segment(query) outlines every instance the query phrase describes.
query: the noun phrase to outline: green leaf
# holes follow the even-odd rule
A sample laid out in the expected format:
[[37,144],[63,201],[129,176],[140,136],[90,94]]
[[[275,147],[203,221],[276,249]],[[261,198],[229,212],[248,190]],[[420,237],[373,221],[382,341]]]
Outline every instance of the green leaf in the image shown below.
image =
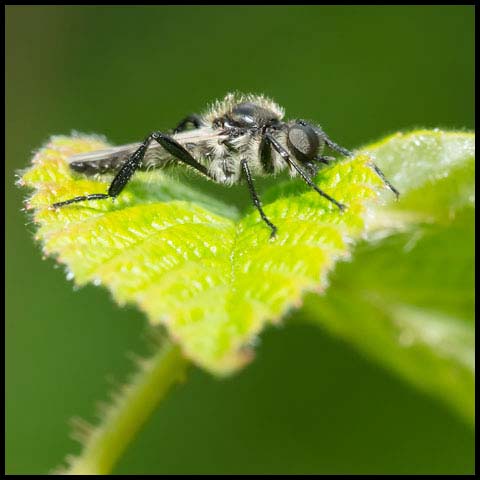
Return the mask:
[[383,184],[368,164],[370,159],[363,154],[324,170],[318,178],[319,185],[349,207],[343,214],[333,204],[298,182],[289,183],[289,195],[278,194],[264,209],[279,230],[277,237],[271,241],[270,232],[253,207],[242,217],[212,198],[182,184],[163,171],[139,172],[115,201],[105,200],[78,203],[55,211],[49,207],[52,203],[80,195],[106,191],[111,177],[89,178],[70,171],[65,159],[72,154],[106,147],[97,137],[56,137],[36,154],[32,167],[22,176],[22,182],[36,190],[26,205],[34,210],[34,219],[40,225],[36,237],[42,241],[45,255],[55,255],[59,262],[67,266],[68,274],[79,286],[89,282],[107,286],[118,303],[135,303],[146,313],[153,324],[162,322],[187,357],[216,374],[226,374],[239,368],[252,357],[252,343],[268,322],[278,322],[289,308],[300,306],[305,290],[322,291],[326,286],[326,278],[337,258],[348,256],[351,243],[363,233],[367,199],[375,199]]
[[[171,172],[139,172],[115,201],[107,200],[76,204],[56,211],[49,209],[50,204],[81,194],[106,192],[111,177],[90,178],[70,172],[65,161],[70,154],[106,147],[97,137],[56,137],[35,156],[32,168],[25,172],[21,181],[36,190],[28,203],[39,226],[37,237],[43,243],[45,254],[56,256],[79,286],[89,282],[107,286],[118,303],[136,303],[154,324],[163,323],[186,356],[197,364],[217,374],[227,374],[241,367],[251,358],[256,337],[267,324],[279,322],[288,311],[302,304],[305,292],[324,292],[328,285],[328,277],[338,260],[350,260],[353,251],[353,262],[341,262],[327,296],[309,295],[304,315],[350,341],[426,389],[449,397],[451,402],[466,412],[470,407],[472,325],[471,321],[472,287],[468,275],[459,275],[460,265],[467,266],[473,253],[467,241],[472,236],[470,214],[473,198],[473,134],[422,131],[393,137],[363,150],[353,159],[345,160],[320,172],[316,184],[349,207],[344,213],[296,180],[282,183],[262,195],[266,213],[279,229],[277,239],[270,241],[270,232],[253,208],[240,215],[236,209],[173,178]],[[403,195],[397,203],[369,165],[372,156]],[[462,232],[462,246],[445,259],[445,244],[459,244],[457,228]],[[445,341],[437,342],[424,333],[440,332]],[[454,283],[460,294],[443,295]],[[443,280],[439,273],[445,266],[450,269]]]
[[401,201],[378,208],[366,238],[357,248],[352,262],[340,264],[331,277],[331,285],[326,296],[308,297],[302,318],[316,323],[348,341],[392,370],[453,407],[469,422],[473,422],[474,414],[474,141],[473,135],[458,133],[417,132],[409,135],[398,135],[363,150],[371,154],[402,192]]

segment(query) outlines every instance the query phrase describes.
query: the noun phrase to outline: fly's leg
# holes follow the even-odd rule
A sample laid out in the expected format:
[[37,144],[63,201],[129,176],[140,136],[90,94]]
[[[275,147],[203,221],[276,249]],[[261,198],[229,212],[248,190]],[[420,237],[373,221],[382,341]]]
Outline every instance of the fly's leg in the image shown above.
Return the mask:
[[65,201],[54,203],[51,207],[58,208],[74,203],[85,201],[110,198],[116,197],[126,185],[140,164],[148,147],[153,140],[152,134],[148,136],[140,146],[129,158],[116,175],[109,187],[107,194],[92,194],[84,196],[78,196]]
[[399,191],[387,180],[384,174],[381,170],[375,163],[371,162],[370,165],[378,176],[381,178],[384,183],[384,184],[395,194],[397,201],[400,195]]
[[262,208],[261,202],[256,191],[251,174],[250,170],[248,166],[247,160],[243,159],[241,161],[241,166],[245,175],[249,189],[252,200],[255,206],[259,212],[262,219],[271,229],[271,238],[275,237],[277,231],[277,227],[270,221],[264,212]]
[[154,132],[148,136],[133,154],[129,158],[119,171],[111,183],[108,190],[107,194],[92,194],[84,196],[79,196],[65,201],[54,203],[51,207],[57,208],[74,203],[91,200],[105,199],[117,197],[121,192],[140,165],[151,142],[156,141],[169,153],[178,160],[192,167],[209,178],[210,176],[206,167],[201,164],[196,160],[192,156],[186,149],[171,137],[160,132]]
[[339,202],[320,189],[316,185],[308,173],[303,170],[299,165],[291,159],[290,155],[275,138],[268,133],[266,133],[265,136],[271,144],[275,150],[279,153],[286,162],[297,171],[306,183],[311,187],[318,193],[325,198],[336,205],[339,209],[343,211],[346,206]]
[[352,152],[347,149],[343,147],[342,147],[334,142],[323,132],[323,138],[328,147],[344,156],[350,157],[353,156],[353,152]]
[[312,178],[316,176],[320,167],[319,168],[319,163],[326,165],[330,165],[333,160],[334,162],[335,158],[334,157],[324,156],[317,156],[313,158],[313,161],[303,162],[303,165]]
[[68,200],[52,204],[51,208],[59,208],[70,204],[79,202],[84,201],[110,198],[111,197],[107,194],[88,194],[90,195],[82,196],[78,196]]
[[[376,174],[379,176],[384,183],[395,195],[398,200],[400,194],[398,190],[387,180],[384,174],[381,170],[375,163],[371,162],[371,165]],[[324,134],[324,139],[327,145],[333,150],[345,156],[353,156],[353,153],[346,149],[340,146],[331,140]]]
[[316,162],[325,164],[326,165],[330,165],[334,160],[335,162],[335,157],[327,156],[316,156],[314,159]]
[[202,124],[200,116],[196,114],[192,114],[186,117],[181,121],[179,123],[173,131],[173,134],[179,133],[185,130],[186,130],[188,123],[192,124],[195,128],[199,128]]
[[263,135],[259,147],[259,155],[262,168],[265,173],[270,174],[274,173],[274,168],[272,156],[272,151],[271,146],[267,139]]

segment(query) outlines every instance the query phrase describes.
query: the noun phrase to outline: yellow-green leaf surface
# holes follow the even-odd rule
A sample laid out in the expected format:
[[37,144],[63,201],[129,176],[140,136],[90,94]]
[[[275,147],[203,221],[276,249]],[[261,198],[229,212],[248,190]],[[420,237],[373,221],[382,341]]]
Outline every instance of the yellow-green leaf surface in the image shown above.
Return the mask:
[[65,161],[68,155],[106,147],[104,143],[96,137],[75,136],[54,138],[34,156],[32,167],[22,176],[22,182],[36,190],[26,204],[34,211],[34,219],[39,226],[37,237],[43,244],[45,254],[54,256],[67,267],[68,274],[79,286],[89,282],[109,288],[117,302],[137,304],[146,313],[153,324],[162,322],[187,357],[216,374],[226,374],[242,366],[252,355],[251,344],[267,322],[278,322],[288,309],[300,306],[305,290],[323,291],[327,284],[327,274],[337,259],[348,257],[351,242],[363,234],[367,200],[375,200],[383,185],[368,164],[369,157],[361,155],[323,171],[317,180],[323,189],[348,206],[344,213],[313,191],[298,186],[296,195],[281,195],[265,206],[265,211],[278,228],[277,238],[270,240],[270,231],[253,208],[245,216],[234,218],[233,210],[210,198],[181,184],[165,171],[140,172],[115,201],[109,199],[75,204],[56,210],[50,208],[51,204],[74,196],[106,191],[111,177],[105,176],[94,179],[72,172]]
[[[152,323],[163,323],[186,356],[199,365],[217,374],[226,374],[237,369],[250,359],[255,338],[268,323],[277,322],[292,308],[300,306],[305,291],[322,292],[327,288],[327,276],[339,259],[348,260],[356,242],[364,238],[375,241],[442,217],[442,212],[450,215],[464,204],[457,199],[458,185],[448,185],[450,170],[465,168],[473,146],[472,135],[440,132],[416,132],[412,134],[395,136],[319,173],[316,184],[349,207],[344,213],[297,181],[287,182],[263,194],[266,214],[280,229],[275,240],[269,240],[270,232],[253,208],[242,216],[235,209],[177,180],[167,171],[139,172],[117,199],[75,204],[56,211],[49,208],[50,204],[79,195],[105,192],[112,177],[104,176],[93,179],[70,171],[65,160],[69,155],[105,147],[105,143],[94,137],[56,137],[35,156],[32,167],[22,176],[23,183],[35,189],[28,203],[39,226],[37,235],[47,255],[53,255],[67,267],[70,276],[80,285],[90,282],[107,286],[119,303],[134,303],[144,310]],[[441,191],[451,192],[447,202],[438,205],[430,193],[418,208],[409,193],[444,182]],[[402,193],[401,201],[393,205],[392,196],[368,165],[373,156]],[[349,318],[344,318],[344,328],[348,330]],[[468,197],[468,188],[461,194]],[[421,156],[427,151],[427,161]],[[444,201],[445,193],[438,200]]]

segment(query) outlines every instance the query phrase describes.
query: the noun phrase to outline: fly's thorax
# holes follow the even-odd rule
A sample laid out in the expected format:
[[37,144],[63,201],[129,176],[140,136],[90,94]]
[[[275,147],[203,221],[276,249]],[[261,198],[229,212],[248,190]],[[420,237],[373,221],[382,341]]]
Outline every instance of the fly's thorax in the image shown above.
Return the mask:
[[244,94],[234,92],[228,94],[221,100],[216,102],[202,115],[202,119],[205,124],[212,124],[219,118],[231,116],[236,107],[242,104],[251,104],[258,105],[262,110],[269,111],[273,114],[274,117],[280,120],[284,117],[284,110],[274,101],[262,95]]
[[209,173],[216,182],[227,185],[232,185],[239,182],[241,175],[241,161],[242,157],[240,153],[236,152],[233,152],[227,155],[218,156],[210,158],[207,166]]
[[254,164],[258,155],[258,142],[252,132],[245,132],[244,134],[217,138],[208,142],[206,155],[208,163],[208,169],[215,181],[222,184],[231,185],[238,183],[242,174],[241,159],[247,159],[250,163]]
[[221,135],[219,130],[208,127],[202,127],[202,128],[176,134],[173,138],[179,143],[200,163],[207,167],[208,167],[214,158],[221,156],[225,153],[225,148],[222,142],[228,137],[225,135]]

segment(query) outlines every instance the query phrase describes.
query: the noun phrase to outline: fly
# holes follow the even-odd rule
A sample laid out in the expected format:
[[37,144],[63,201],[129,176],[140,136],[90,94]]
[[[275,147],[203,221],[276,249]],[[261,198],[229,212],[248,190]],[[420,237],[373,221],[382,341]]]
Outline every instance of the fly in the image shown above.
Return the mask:
[[[346,207],[316,185],[313,178],[322,164],[328,165],[336,158],[323,155],[325,147],[345,156],[353,156],[351,152],[332,141],[320,127],[303,120],[284,121],[284,111],[279,105],[264,96],[254,95],[229,94],[222,100],[217,102],[202,115],[189,115],[179,123],[172,133],[153,132],[142,142],[75,155],[67,159],[71,170],[89,175],[116,172],[107,192],[79,196],[52,204],[53,209],[79,202],[112,198],[120,194],[136,171],[153,168],[162,168],[175,163],[180,163],[192,168],[209,179],[224,185],[232,185],[246,180],[251,198],[261,217],[271,230],[271,237],[275,236],[277,228],[269,219],[263,209],[253,181],[254,175],[269,175],[288,169],[292,176],[300,176],[312,189],[342,210]],[[373,165],[374,170],[393,193],[398,197],[399,193],[377,166]]]

